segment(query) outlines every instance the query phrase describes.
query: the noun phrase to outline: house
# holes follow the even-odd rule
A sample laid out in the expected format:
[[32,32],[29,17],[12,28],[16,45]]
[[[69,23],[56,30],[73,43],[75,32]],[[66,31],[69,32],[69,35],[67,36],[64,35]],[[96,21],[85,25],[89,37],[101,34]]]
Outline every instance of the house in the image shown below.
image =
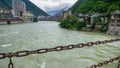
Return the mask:
[[68,17],[72,16],[72,12],[69,10],[63,10],[63,13],[62,14],[64,19]]
[[0,9],[0,18],[12,18],[13,17],[11,12],[8,10],[1,8]]
[[34,14],[33,14],[30,12],[26,12],[22,14],[22,19],[25,21],[32,21],[33,17],[34,19]]
[[98,16],[100,18],[101,22],[106,22],[107,24],[108,20],[108,14],[106,13],[99,13]]
[[109,25],[109,30],[106,32],[109,34],[116,35],[120,35],[120,10],[116,10],[116,11],[111,12],[111,21]]
[[78,14],[78,16],[76,17],[78,17],[80,21],[82,21],[86,22],[87,25],[90,25],[90,18],[88,14],[80,14],[82,13]]

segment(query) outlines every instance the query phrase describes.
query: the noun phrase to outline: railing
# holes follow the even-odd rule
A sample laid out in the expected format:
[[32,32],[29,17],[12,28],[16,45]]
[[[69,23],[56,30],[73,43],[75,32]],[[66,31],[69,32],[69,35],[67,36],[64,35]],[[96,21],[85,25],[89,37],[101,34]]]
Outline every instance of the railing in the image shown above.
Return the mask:
[[22,21],[22,19],[16,18],[0,18],[0,22],[3,21],[1,22],[6,21]]
[[[0,59],[10,58],[9,59],[9,61],[8,68],[14,68],[14,63],[13,65],[12,58],[15,57],[22,57],[27,56],[33,54],[41,54],[55,51],[72,50],[71,49],[77,48],[90,47],[90,46],[103,44],[115,42],[119,42],[120,40],[120,39],[113,39],[109,40],[99,41],[94,42],[82,43],[74,45],[60,46],[59,46],[52,48],[47,48],[39,49],[31,51],[28,50],[15,52],[13,54],[12,52],[8,53],[0,53]],[[111,60],[104,61],[100,63],[93,65],[92,65],[89,67],[86,68],[95,68],[100,67],[107,64],[111,63],[115,61],[118,61],[119,63],[118,64],[118,68],[120,68],[120,55],[119,56],[109,59]]]

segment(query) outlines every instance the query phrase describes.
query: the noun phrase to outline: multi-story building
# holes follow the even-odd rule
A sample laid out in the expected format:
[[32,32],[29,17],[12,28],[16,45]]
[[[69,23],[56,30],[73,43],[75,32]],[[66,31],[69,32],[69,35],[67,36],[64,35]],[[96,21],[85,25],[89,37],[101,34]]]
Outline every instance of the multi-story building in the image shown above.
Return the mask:
[[107,33],[109,34],[120,35],[120,10],[116,10],[116,11],[111,12],[111,21],[109,27],[109,29]]
[[2,8],[0,8],[0,18],[12,18],[13,17],[10,11]]
[[23,2],[21,2],[21,10],[22,12],[26,12],[26,4]]
[[23,12],[26,12],[26,7],[25,3],[20,0],[12,0],[12,13],[14,17],[18,17],[22,16]]

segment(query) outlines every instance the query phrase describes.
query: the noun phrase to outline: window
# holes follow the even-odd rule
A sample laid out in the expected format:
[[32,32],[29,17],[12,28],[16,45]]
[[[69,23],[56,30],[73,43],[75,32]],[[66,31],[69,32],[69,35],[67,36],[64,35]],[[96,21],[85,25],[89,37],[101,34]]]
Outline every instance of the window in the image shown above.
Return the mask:
[[115,24],[111,24],[110,26],[115,26]]
[[120,24],[116,24],[117,27],[120,27]]
[[120,15],[117,15],[117,18],[120,18]]
[[117,20],[117,23],[120,23],[120,20]]
[[112,19],[111,22],[112,23],[114,23],[116,21]]

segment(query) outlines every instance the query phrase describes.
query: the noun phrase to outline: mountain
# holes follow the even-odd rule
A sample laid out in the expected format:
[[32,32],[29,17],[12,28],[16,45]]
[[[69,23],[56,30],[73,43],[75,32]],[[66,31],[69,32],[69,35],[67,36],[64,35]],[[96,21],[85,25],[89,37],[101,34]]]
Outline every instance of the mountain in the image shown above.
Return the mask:
[[12,9],[11,4],[12,3],[11,0],[0,0],[0,8],[4,8],[9,10]]
[[76,9],[78,6],[79,8],[80,3],[84,0],[79,0],[68,10],[72,10],[72,11]]
[[78,0],[76,3],[70,10],[72,10],[73,13],[90,13],[94,12],[105,13],[110,13],[112,11],[116,10],[120,10],[120,0]]
[[55,16],[57,14],[61,14],[64,9],[68,9],[70,7],[57,7],[57,9],[53,8],[48,8],[50,9],[52,10],[45,11],[51,16]]
[[29,11],[33,13],[34,15],[39,16],[39,15],[48,16],[48,14],[42,10],[30,1],[28,0],[21,0],[26,3],[27,11]]
[[45,7],[45,11],[51,16],[55,16],[57,14],[63,13],[61,12],[66,9],[66,10],[70,8],[72,5],[68,3],[64,3],[57,6],[51,7]]
[[[42,15],[43,16],[48,16],[48,14],[42,10],[30,1],[28,0],[22,0],[25,4],[26,2],[27,11],[29,11],[35,15],[36,16]],[[0,0],[0,8],[4,8],[10,10],[12,9],[12,2],[11,1],[13,0]]]

